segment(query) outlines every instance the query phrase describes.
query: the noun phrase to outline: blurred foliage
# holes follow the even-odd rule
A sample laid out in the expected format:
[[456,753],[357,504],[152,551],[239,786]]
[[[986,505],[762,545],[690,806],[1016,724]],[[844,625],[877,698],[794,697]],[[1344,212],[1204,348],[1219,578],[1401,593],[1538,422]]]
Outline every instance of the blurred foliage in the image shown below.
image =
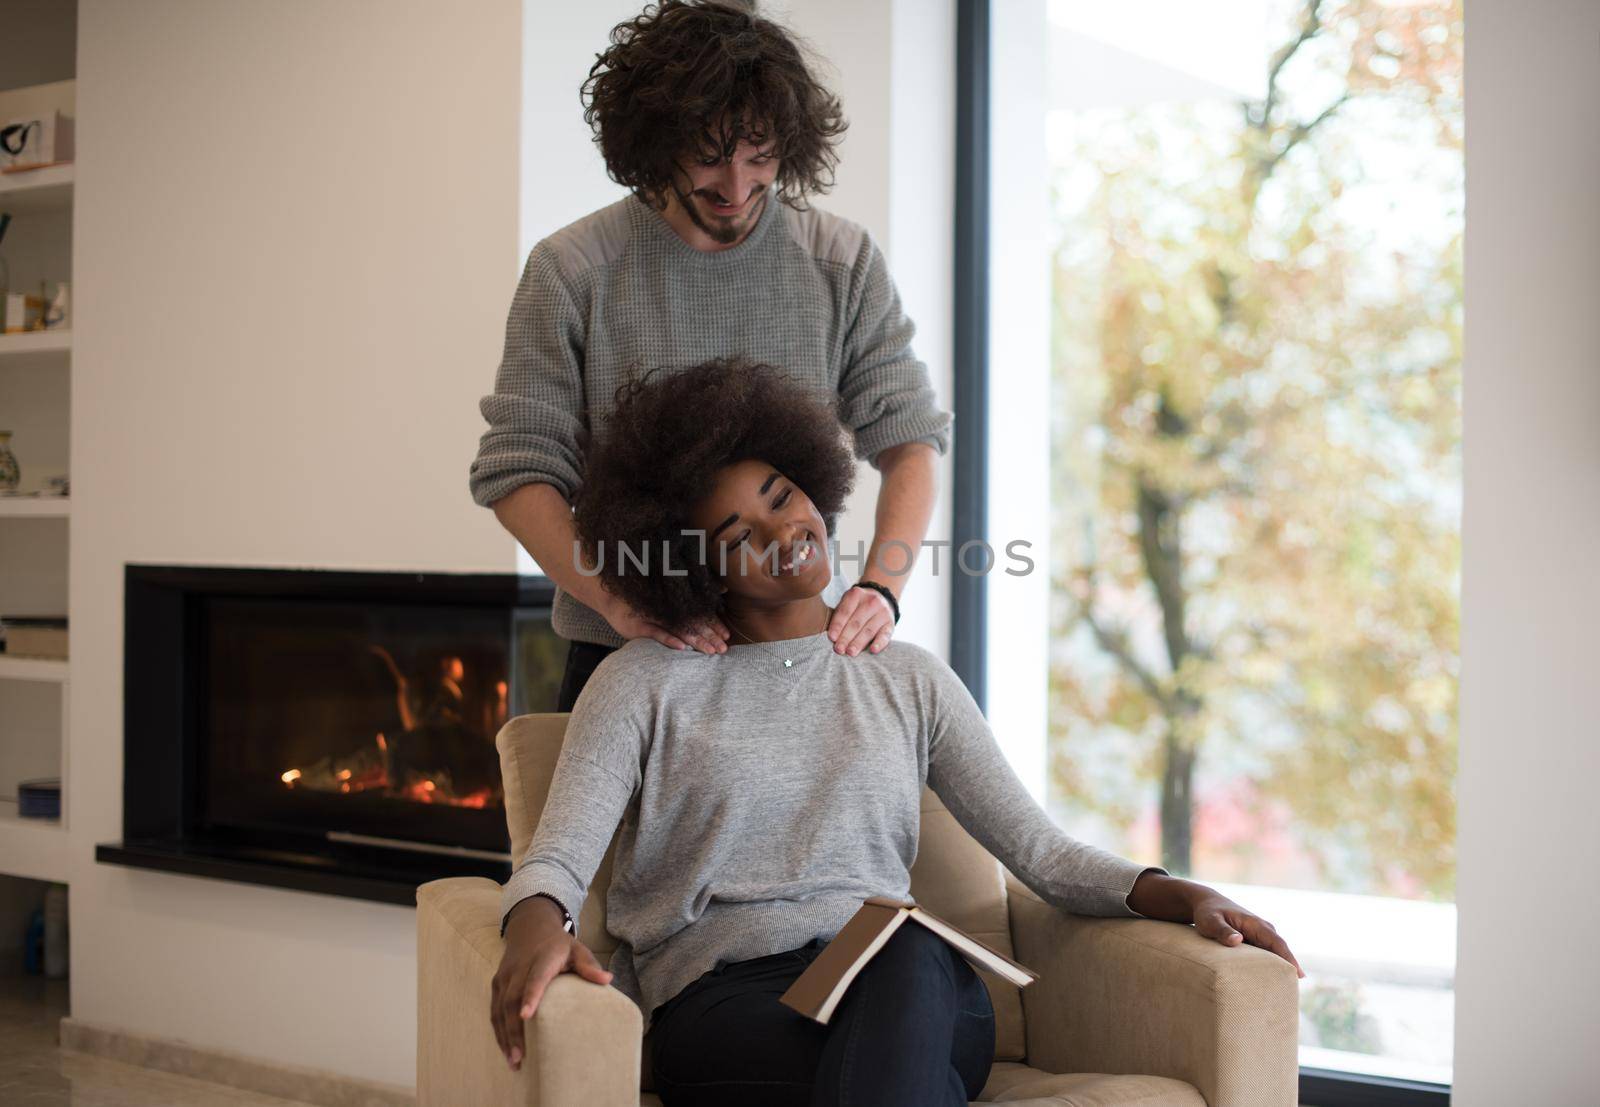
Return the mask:
[[1301,991],[1300,1008],[1315,1033],[1306,1043],[1324,1048],[1379,1056],[1384,1053],[1382,1035],[1375,1019],[1364,1012],[1362,988],[1359,983],[1337,984],[1317,983]]
[[[1058,165],[1054,299],[1054,627],[1058,642],[1050,679],[1054,789],[1112,822],[1130,817],[1131,802],[1087,767],[1096,749],[1132,762],[1158,812],[1162,865],[1194,876],[1406,896],[1453,897],[1460,557],[1462,24],[1459,1],[1349,2],[1287,7],[1261,102],[1161,104],[1073,114]],[[1208,820],[1202,785],[1212,777],[1241,782]],[[1238,814],[1255,830],[1210,842],[1207,827]]]

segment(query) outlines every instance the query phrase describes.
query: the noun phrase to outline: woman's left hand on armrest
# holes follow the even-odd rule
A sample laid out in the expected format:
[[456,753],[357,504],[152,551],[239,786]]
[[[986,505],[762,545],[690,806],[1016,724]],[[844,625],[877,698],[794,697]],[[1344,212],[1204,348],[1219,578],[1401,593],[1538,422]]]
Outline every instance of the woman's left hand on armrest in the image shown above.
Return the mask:
[[1148,869],[1138,877],[1126,900],[1130,908],[1149,918],[1192,924],[1201,935],[1228,946],[1248,943],[1275,953],[1294,966],[1299,978],[1306,976],[1289,947],[1270,922],[1250,912],[1217,891],[1204,885]]

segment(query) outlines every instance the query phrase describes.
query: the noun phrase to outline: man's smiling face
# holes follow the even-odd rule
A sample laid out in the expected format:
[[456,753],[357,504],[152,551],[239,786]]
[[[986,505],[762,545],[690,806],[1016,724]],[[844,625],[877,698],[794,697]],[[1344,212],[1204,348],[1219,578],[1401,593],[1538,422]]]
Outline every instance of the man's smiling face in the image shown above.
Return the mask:
[[674,184],[675,200],[695,226],[716,242],[726,246],[737,243],[754,227],[770,198],[781,161],[774,154],[771,139],[762,146],[743,138],[729,158],[717,152],[695,152],[680,158]]

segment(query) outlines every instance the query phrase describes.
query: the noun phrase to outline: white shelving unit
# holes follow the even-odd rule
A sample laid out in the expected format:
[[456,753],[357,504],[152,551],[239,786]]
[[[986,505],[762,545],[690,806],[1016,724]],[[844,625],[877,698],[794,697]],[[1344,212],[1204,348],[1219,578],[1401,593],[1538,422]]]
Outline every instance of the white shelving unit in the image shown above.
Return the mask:
[[[68,874],[69,661],[0,655],[0,872],[38,880],[66,882]],[[41,488],[45,477],[67,470],[73,333],[68,329],[0,335],[0,427],[17,434],[12,444],[22,466],[24,491]],[[57,615],[65,613],[71,506],[69,496],[0,496],[0,614]],[[1,250],[8,263],[12,289],[38,293],[40,281],[71,280],[76,165],[68,164],[0,175],[0,209],[13,217]],[[0,119],[57,107],[76,116],[73,81],[0,91]],[[21,818],[16,797],[18,780],[59,775],[63,782],[61,819]]]
[[66,883],[69,857],[68,838],[64,825],[59,821],[18,817],[14,804],[0,805],[0,873],[40,880]]
[[40,496],[34,497],[14,496],[12,497],[0,497],[0,517],[68,517],[70,513],[70,498],[63,496]]
[[72,205],[73,185],[75,178],[75,164],[42,167],[24,172],[0,175],[0,207],[14,215],[32,214],[37,212],[69,209]]
[[67,661],[50,659],[18,657],[14,658],[0,653],[0,679],[16,680],[63,684],[67,681],[69,668]]
[[[0,358],[57,353],[67,355],[71,348],[71,330],[65,329],[17,334],[0,334]],[[0,210],[11,210],[6,204],[6,197],[0,194]],[[65,366],[66,361],[64,357],[58,360]]]

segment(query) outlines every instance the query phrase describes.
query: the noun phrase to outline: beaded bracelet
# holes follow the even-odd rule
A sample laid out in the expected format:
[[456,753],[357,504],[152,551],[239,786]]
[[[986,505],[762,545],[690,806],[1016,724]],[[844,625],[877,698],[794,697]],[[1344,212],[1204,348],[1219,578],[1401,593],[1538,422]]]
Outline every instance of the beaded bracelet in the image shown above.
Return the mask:
[[896,625],[900,620],[900,610],[897,600],[891,591],[886,586],[874,581],[861,581],[851,586],[855,588],[863,588],[877,592],[885,598],[890,606]]
[[569,934],[575,934],[575,922],[563,903],[553,895],[543,892],[534,892],[533,896],[545,898],[549,900],[559,908],[564,919],[563,930]]

